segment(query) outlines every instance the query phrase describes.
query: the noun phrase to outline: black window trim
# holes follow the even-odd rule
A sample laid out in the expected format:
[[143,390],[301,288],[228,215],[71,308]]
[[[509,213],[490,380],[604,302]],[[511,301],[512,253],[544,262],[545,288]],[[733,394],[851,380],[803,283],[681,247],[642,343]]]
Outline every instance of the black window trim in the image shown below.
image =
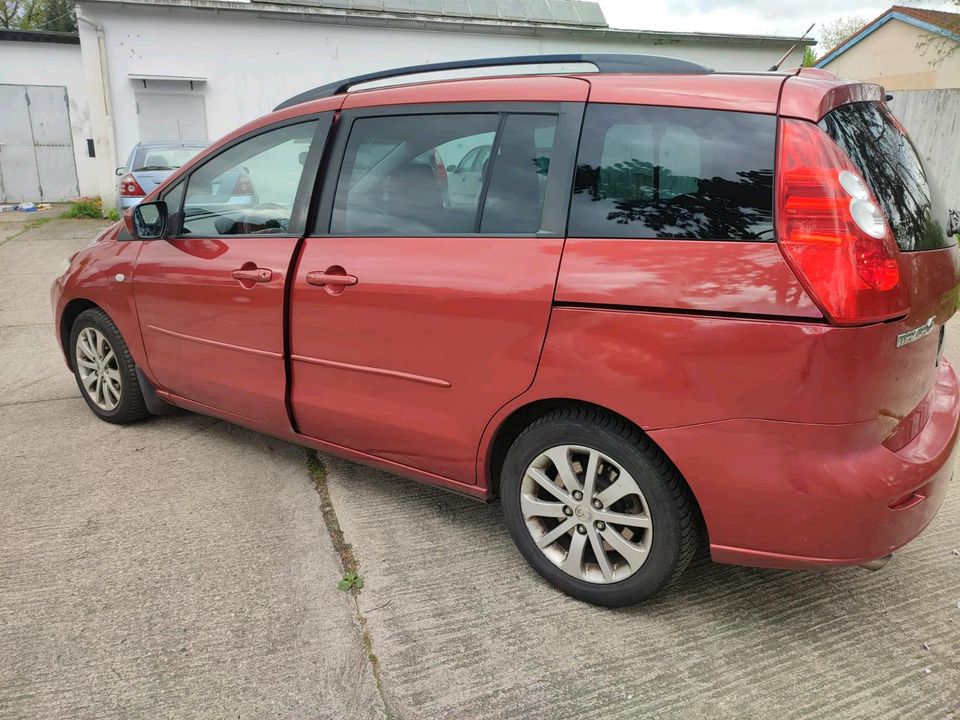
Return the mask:
[[199,239],[207,236],[182,235],[183,207],[190,180],[195,172],[217,157],[242,143],[264,134],[290,126],[311,122],[317,123],[307,154],[295,198],[287,233],[277,233],[243,234],[216,236],[231,239],[300,238],[305,235],[310,204],[314,192],[323,153],[327,145],[336,112],[330,111],[296,116],[255,129],[238,137],[223,145],[186,173],[174,184],[160,195],[160,199],[164,199],[182,183],[186,183],[179,207],[174,210],[168,207],[168,217],[176,217],[176,231],[168,231],[167,238],[184,240]]
[[[558,117],[540,230],[534,233],[424,233],[412,235],[379,235],[375,237],[397,239],[417,237],[464,238],[489,237],[517,238],[528,237],[564,237],[566,228],[576,166],[576,154],[586,103],[567,101],[513,102],[486,101],[482,102],[423,103],[404,105],[380,105],[340,111],[329,143],[330,149],[324,172],[315,185],[315,195],[312,206],[314,219],[307,230],[307,237],[330,237],[345,238],[362,236],[355,233],[330,233],[336,193],[350,135],[355,121],[362,118],[378,118],[413,115],[494,114],[501,116],[495,141],[497,144],[506,117],[510,115],[552,115]],[[489,176],[484,178],[484,188],[488,184]]]

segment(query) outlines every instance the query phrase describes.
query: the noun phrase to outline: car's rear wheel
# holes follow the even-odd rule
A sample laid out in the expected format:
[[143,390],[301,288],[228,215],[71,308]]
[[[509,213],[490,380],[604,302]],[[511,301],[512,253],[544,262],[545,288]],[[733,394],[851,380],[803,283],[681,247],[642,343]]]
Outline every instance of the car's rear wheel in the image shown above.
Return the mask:
[[506,457],[501,478],[501,499],[508,529],[522,554],[538,573],[565,592],[587,602],[611,606],[631,605],[645,600],[678,578],[696,553],[699,513],[688,487],[665,455],[641,432],[618,416],[593,408],[566,408],[549,413],[526,429],[513,444]]
[[71,332],[70,343],[71,362],[80,391],[91,410],[100,418],[112,423],[122,424],[144,419],[149,413],[144,402],[136,373],[136,368],[127,346],[115,325],[107,314],[98,308],[83,311],[75,321]]

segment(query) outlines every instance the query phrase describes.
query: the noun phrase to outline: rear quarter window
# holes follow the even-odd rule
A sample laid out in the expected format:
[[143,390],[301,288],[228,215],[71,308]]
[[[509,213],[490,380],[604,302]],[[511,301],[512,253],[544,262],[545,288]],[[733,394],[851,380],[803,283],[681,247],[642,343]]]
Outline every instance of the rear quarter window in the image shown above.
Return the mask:
[[863,102],[841,106],[824,117],[820,125],[851,159],[873,191],[889,222],[899,249],[903,252],[939,249],[954,245],[955,239],[947,235],[948,211],[938,189],[909,138],[884,103]]
[[773,188],[776,123],[774,116],[708,110],[601,104],[588,106],[578,159],[569,231],[571,237],[673,238],[753,241],[773,241]]

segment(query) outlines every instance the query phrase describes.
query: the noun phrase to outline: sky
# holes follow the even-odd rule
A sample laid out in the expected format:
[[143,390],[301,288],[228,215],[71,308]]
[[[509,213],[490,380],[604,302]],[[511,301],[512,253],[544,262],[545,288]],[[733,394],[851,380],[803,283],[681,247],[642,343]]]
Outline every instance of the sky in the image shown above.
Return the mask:
[[[957,5],[942,0],[930,2],[899,0],[879,4],[864,0],[802,0],[798,2],[787,2],[783,0],[598,0],[611,27],[638,29],[800,36],[811,23],[827,23],[841,16],[859,15],[871,21],[894,4],[908,5],[953,11],[960,11]],[[816,26],[810,36],[817,38]]]

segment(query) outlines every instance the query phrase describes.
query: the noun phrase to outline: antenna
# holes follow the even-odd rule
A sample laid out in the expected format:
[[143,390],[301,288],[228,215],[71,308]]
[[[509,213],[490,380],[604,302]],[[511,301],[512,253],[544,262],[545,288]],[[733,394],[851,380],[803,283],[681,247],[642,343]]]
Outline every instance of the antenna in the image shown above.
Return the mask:
[[814,27],[816,23],[812,23],[808,29],[804,32],[799,41],[790,47],[784,54],[768,71],[772,72],[778,71],[781,65],[800,43],[810,32]]

